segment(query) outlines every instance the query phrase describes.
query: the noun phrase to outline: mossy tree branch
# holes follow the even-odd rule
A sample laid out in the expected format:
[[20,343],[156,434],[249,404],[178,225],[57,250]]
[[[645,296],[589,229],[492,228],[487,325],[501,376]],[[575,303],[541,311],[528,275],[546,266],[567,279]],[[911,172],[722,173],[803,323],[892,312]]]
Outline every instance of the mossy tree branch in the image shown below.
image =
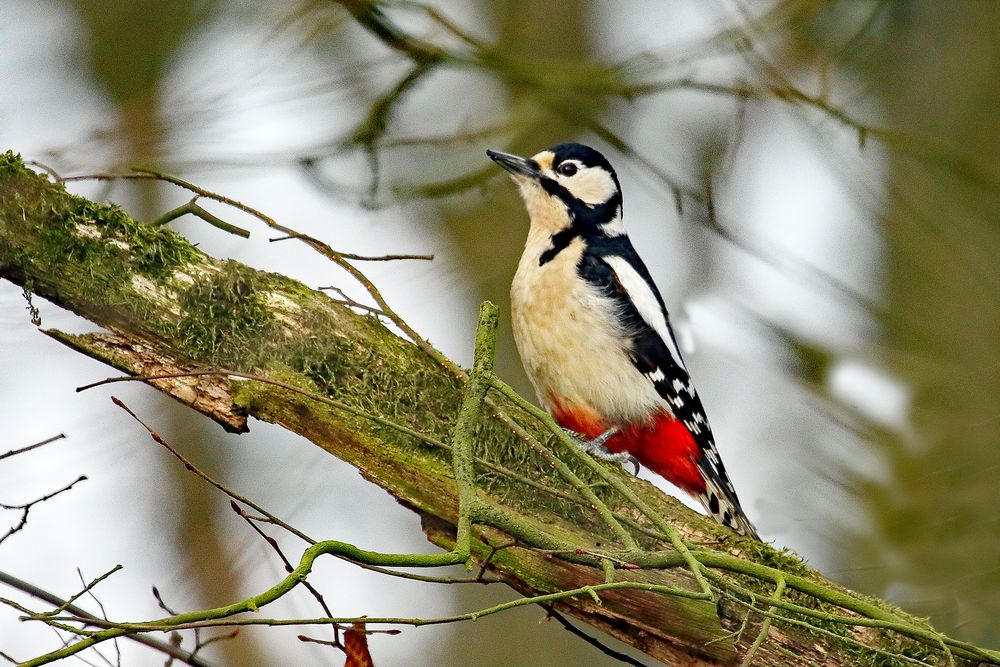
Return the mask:
[[[853,665],[866,655],[908,664],[914,655],[931,665],[953,660],[1000,664],[1000,655],[954,641],[883,603],[862,598],[820,577],[791,555],[736,536],[620,470],[569,453],[557,460],[548,449],[547,419],[493,376],[491,341],[496,315],[485,308],[477,342],[476,367],[466,377],[423,348],[393,335],[381,323],[291,279],[208,256],[168,229],[136,223],[120,210],[70,195],[8,154],[0,157],[0,275],[106,328],[110,333],[74,335],[48,330],[53,339],[133,375],[160,376],[151,385],[236,432],[247,430],[247,416],[280,424],[352,465],[422,517],[427,537],[450,551],[432,556],[375,553],[332,540],[308,547],[297,570],[267,592],[229,606],[145,623],[117,623],[80,640],[93,643],[114,636],[217,622],[305,622],[230,616],[256,610],[303,581],[316,557],[332,553],[367,565],[423,567],[469,561],[485,565],[523,594],[545,603],[609,633],[664,662],[697,665],[735,662],[751,651],[754,665],[786,665],[789,654],[824,665]],[[429,619],[381,619],[418,625]],[[246,381],[251,374],[273,382]],[[504,606],[463,616],[502,611]],[[204,373],[222,367],[234,373]]]

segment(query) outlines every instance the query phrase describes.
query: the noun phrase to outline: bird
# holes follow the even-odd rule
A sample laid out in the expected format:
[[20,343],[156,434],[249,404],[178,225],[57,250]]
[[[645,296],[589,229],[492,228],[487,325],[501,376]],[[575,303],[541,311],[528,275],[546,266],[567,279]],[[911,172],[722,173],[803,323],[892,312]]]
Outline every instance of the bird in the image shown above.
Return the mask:
[[531,222],[511,287],[512,328],[519,355],[540,402],[558,424],[588,450],[608,458],[630,457],[696,498],[717,521],[744,536],[761,539],[744,512],[718,452],[705,411],[683,359],[662,298],[648,270],[631,243],[623,223],[622,192],[617,174],[605,156],[595,149],[579,143],[561,143],[528,158],[490,148],[486,155],[508,172],[519,189]]

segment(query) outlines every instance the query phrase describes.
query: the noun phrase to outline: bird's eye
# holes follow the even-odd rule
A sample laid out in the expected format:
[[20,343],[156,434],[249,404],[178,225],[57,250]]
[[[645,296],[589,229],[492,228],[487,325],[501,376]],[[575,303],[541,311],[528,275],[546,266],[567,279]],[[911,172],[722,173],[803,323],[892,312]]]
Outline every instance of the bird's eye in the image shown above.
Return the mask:
[[572,162],[567,162],[560,164],[557,168],[558,173],[565,176],[572,176],[576,174],[578,170],[578,168],[576,164]]

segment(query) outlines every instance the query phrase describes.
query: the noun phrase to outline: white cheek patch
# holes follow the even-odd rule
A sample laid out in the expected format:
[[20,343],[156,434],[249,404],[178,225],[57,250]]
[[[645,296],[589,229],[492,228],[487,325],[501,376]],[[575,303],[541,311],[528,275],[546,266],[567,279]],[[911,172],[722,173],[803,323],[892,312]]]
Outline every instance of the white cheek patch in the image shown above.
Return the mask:
[[621,257],[613,255],[609,255],[602,258],[612,269],[642,318],[659,336],[664,343],[677,366],[686,371],[686,367],[677,348],[664,312],[651,288],[627,260]]
[[573,177],[558,177],[559,182],[576,198],[591,206],[605,203],[617,193],[617,186],[609,173],[601,167],[588,167],[580,170]]

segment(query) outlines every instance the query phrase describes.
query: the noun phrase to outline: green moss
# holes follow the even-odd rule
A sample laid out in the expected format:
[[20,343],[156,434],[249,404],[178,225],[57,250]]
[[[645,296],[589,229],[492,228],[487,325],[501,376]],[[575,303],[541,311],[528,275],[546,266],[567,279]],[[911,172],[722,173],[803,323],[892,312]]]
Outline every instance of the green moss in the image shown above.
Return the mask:
[[25,166],[20,155],[10,150],[8,150],[1,155],[0,156],[0,176],[4,176],[11,172],[23,169]]
[[175,271],[204,256],[184,239],[168,229],[150,227],[131,219],[120,207],[95,203],[68,193],[62,185],[50,183],[45,177],[26,168],[18,156],[8,152],[0,156],[0,238],[17,239],[18,243],[0,244],[0,261],[9,267],[15,275],[28,265],[41,281],[46,276],[60,276],[49,285],[38,285],[55,300],[126,315],[145,317],[150,311],[148,295],[137,296],[134,285],[136,276],[142,277],[159,289],[170,289]]
[[[799,620],[843,638],[838,648],[851,656],[851,664],[861,667],[895,667],[910,664],[905,658],[912,658],[932,664],[944,664],[936,647],[887,631],[872,630],[880,636],[874,650],[856,644],[848,640],[854,637],[855,627],[831,620],[802,616],[790,611],[777,608],[775,614]],[[742,556],[757,563],[775,568],[787,574],[819,580],[819,576],[795,553],[787,549],[774,549],[768,545],[749,540],[741,544]],[[846,611],[839,606],[822,601],[806,593],[792,589],[786,589],[782,597],[786,601],[833,616],[843,615]],[[740,584],[758,596],[754,603],[759,606],[766,604],[764,599],[773,595],[774,587],[771,583],[749,576],[735,575]],[[926,629],[931,629],[926,619],[918,619],[902,612],[895,607],[881,600],[864,596],[858,596],[866,602],[893,614],[902,620]],[[775,624],[792,632],[802,632],[796,626],[784,624],[781,620],[775,620]]]
[[[67,193],[62,187],[50,184],[40,175],[25,169],[14,173],[9,157],[5,154],[5,170],[4,199],[11,198],[5,209],[30,206],[34,212],[45,212],[44,238],[47,242],[43,249],[50,260],[64,259],[86,261],[90,258],[100,259],[114,256],[126,260],[128,273],[137,272],[151,278],[162,278],[183,265],[201,256],[185,239],[168,229],[148,226],[134,220],[118,206],[96,203]],[[35,218],[26,211],[22,217],[28,220]],[[92,266],[101,265],[100,261],[89,261]],[[38,196],[44,187],[45,196]],[[8,222],[16,222],[11,215]]]
[[[453,416],[457,412],[460,398],[456,392],[457,382],[441,372],[426,357],[409,354],[402,356],[398,338],[388,331],[373,317],[358,315],[333,305],[326,309],[313,309],[303,316],[302,336],[285,346],[289,353],[283,361],[310,379],[322,393],[369,413],[380,416],[443,440],[449,437]],[[374,432],[387,427],[374,424],[369,427]],[[399,436],[386,433],[387,437],[395,438]],[[367,341],[362,346],[357,341]]]
[[95,221],[101,231],[102,240],[120,241],[126,245],[129,265],[131,269],[153,280],[161,280],[169,277],[178,269],[189,263],[198,259],[200,255],[187,240],[169,229],[161,227],[153,227],[136,222],[117,206],[104,206],[90,205],[79,209],[78,214]]
[[765,543],[749,539],[741,542],[740,547],[743,557],[757,563],[778,569],[787,574],[806,576],[814,575],[813,571],[798,554],[786,548],[777,549]]
[[[877,647],[881,652],[866,650],[853,644],[844,648],[852,654],[852,667],[906,667],[913,664],[912,659],[931,665],[947,664],[947,660],[939,651],[917,641],[885,634]],[[964,664],[961,660],[956,664]]]
[[276,323],[267,306],[261,290],[261,278],[257,272],[233,261],[226,261],[217,273],[206,274],[179,295],[181,316],[176,325],[176,336],[180,345],[195,359],[208,361],[235,369],[246,370],[257,366],[271,347],[269,337],[273,332]]

